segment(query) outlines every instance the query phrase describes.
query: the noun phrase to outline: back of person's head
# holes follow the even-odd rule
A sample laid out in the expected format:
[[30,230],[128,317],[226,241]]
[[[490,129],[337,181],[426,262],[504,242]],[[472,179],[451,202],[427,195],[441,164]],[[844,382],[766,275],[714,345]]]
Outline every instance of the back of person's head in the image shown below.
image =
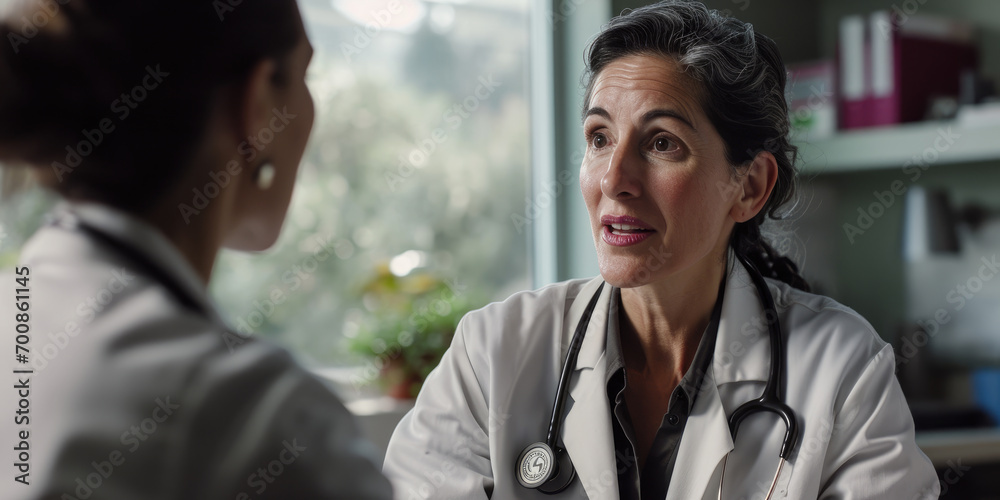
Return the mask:
[[42,182],[67,198],[94,200],[134,212],[146,211],[174,186],[200,148],[212,106],[238,103],[241,85],[255,65],[266,58],[276,60],[275,85],[286,84],[288,55],[304,35],[296,0],[247,0],[239,1],[183,0],[25,0],[0,22],[0,161],[10,165],[31,165]]
[[782,207],[794,198],[796,147],[790,143],[788,110],[785,96],[786,70],[776,44],[772,39],[755,31],[752,25],[706,7],[702,2],[687,0],[664,0],[657,3],[625,12],[608,23],[589,47],[586,55],[585,100],[589,100],[596,77],[611,62],[626,56],[640,54],[660,55],[676,61],[685,73],[699,83],[702,108],[725,143],[727,158],[735,174],[763,151],[772,153],[778,165],[778,176],[773,190],[763,209],[753,218],[735,226],[731,240],[733,250],[750,258],[763,274],[805,289],[809,287],[791,260],[776,253],[761,236],[760,226],[768,217],[779,218]]

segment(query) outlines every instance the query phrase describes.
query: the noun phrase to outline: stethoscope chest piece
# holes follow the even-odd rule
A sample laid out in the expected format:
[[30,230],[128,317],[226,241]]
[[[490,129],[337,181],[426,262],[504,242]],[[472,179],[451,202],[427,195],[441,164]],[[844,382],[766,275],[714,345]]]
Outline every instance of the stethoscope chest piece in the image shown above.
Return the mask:
[[554,450],[545,443],[537,442],[526,447],[521,453],[517,460],[516,466],[518,482],[525,488],[536,489],[548,494],[557,493],[568,487],[575,477],[575,470],[568,458],[568,454],[562,449]]

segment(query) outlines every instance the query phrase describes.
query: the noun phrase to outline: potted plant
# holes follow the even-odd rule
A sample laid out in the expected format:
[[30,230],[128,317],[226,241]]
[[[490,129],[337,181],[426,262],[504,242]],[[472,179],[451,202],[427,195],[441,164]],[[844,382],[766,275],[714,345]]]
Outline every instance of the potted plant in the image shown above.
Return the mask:
[[460,319],[473,308],[471,299],[463,287],[455,286],[427,272],[417,272],[401,276],[392,273],[387,266],[380,266],[373,279],[363,286],[362,300],[368,313],[362,322],[356,336],[349,340],[351,351],[369,358],[381,374],[379,379],[388,395],[403,399],[416,397],[425,378],[438,363],[450,344]]

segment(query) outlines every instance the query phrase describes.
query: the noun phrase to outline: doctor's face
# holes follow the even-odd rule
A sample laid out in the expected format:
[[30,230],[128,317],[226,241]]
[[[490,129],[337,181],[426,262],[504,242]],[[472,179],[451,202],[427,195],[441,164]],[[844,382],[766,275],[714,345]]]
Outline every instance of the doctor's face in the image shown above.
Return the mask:
[[662,56],[634,55],[621,58],[609,64],[596,76],[584,123],[587,151],[581,167],[581,188],[589,213],[602,277],[613,285],[625,288],[641,286],[681,274],[697,277],[713,266],[720,265],[734,221],[730,215],[738,193],[722,140],[702,109],[699,98],[700,84],[680,72],[676,62]]

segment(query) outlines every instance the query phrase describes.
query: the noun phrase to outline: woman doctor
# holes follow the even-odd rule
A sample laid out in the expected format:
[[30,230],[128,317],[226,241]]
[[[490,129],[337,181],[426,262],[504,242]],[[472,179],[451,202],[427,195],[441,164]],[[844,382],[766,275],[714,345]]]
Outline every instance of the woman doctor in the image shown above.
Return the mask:
[[[795,150],[789,143],[784,67],[774,42],[748,25],[692,2],[667,1],[628,12],[610,22],[589,48],[583,129],[589,146],[579,174],[592,226],[601,274],[597,279],[561,283],[515,296],[466,315],[439,367],[428,377],[412,411],[398,424],[383,467],[401,499],[643,498],[680,500],[720,498],[929,499],[939,495],[934,469],[915,444],[912,420],[894,374],[893,351],[860,315],[830,299],[808,293],[792,262],[776,255],[761,239],[759,225],[792,198]],[[783,452],[787,425],[773,410],[751,413],[740,421],[734,438],[730,419],[741,405],[765,395],[774,360],[781,364],[775,392],[789,408],[791,445]],[[551,413],[576,328],[585,330],[575,361],[569,363],[563,406]],[[780,324],[782,354],[774,352],[769,330]],[[553,440],[546,439],[552,422],[559,426]]]
[[230,499],[297,498],[390,499],[391,487],[378,470],[351,416],[327,387],[277,347],[231,333],[205,291],[219,248],[258,251],[271,247],[280,232],[313,120],[313,102],[304,80],[312,53],[295,0],[218,1],[200,0],[52,0],[24,2],[0,23],[0,161],[30,165],[43,183],[66,199],[49,224],[38,231],[24,247],[15,274],[4,281],[2,291],[27,288],[20,299],[3,294],[0,319],[30,327],[30,364],[18,365],[20,383],[30,387],[30,410],[23,419],[3,418],[4,450],[15,435],[31,446],[16,473],[10,468],[0,491],[2,499]]

